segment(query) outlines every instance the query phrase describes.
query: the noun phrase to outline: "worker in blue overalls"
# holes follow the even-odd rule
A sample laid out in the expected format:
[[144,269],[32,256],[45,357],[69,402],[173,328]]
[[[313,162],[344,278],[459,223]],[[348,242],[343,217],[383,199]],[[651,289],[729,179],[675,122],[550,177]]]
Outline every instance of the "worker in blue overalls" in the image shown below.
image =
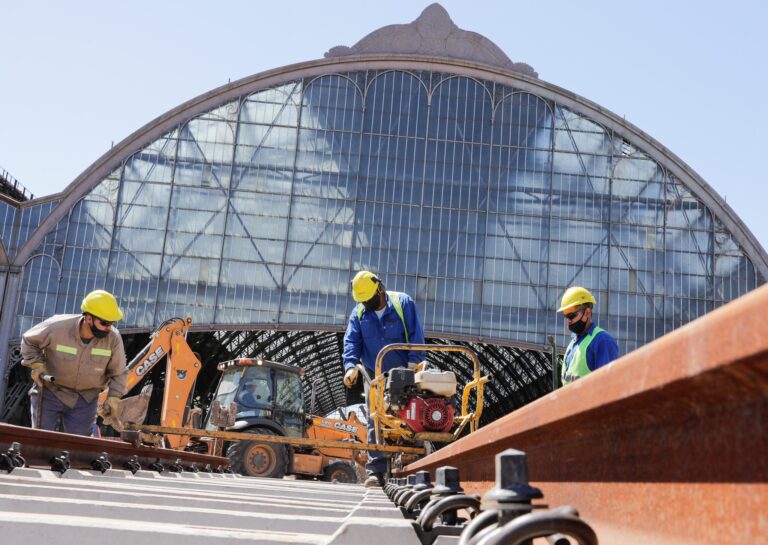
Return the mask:
[[[352,281],[352,293],[354,301],[358,303],[350,314],[343,345],[344,385],[349,388],[357,381],[359,371],[356,365],[362,361],[370,377],[374,375],[376,358],[379,352],[384,346],[395,343],[425,344],[422,324],[414,301],[408,294],[386,290],[379,277],[368,271],[360,271]],[[414,367],[425,359],[424,352],[396,350],[387,354],[382,363],[382,373],[400,367]],[[381,452],[369,452],[366,470],[368,477],[365,482],[366,487],[383,486],[387,467],[386,458]],[[376,442],[373,424],[369,417],[368,424],[368,443]],[[368,398],[368,385],[365,384],[366,401]]]

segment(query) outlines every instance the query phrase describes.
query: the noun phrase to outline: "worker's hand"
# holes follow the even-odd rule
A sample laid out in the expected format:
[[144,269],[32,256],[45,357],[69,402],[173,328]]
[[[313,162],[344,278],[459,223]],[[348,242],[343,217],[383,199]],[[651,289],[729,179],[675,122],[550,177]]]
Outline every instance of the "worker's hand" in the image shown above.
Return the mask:
[[350,388],[357,382],[359,371],[356,366],[348,369],[345,374],[343,380],[344,385],[348,388]]
[[103,424],[110,426],[117,431],[122,431],[124,428],[123,424],[120,419],[118,413],[118,406],[120,399],[115,396],[108,396],[104,403],[99,410],[98,408],[98,413],[103,419]]
[[45,364],[41,362],[37,362],[30,365],[31,370],[31,377],[34,382],[40,387],[42,387],[42,380],[39,376],[47,374]]
[[118,410],[119,398],[112,396],[108,396],[100,410],[101,417],[105,417],[109,416],[116,417]]

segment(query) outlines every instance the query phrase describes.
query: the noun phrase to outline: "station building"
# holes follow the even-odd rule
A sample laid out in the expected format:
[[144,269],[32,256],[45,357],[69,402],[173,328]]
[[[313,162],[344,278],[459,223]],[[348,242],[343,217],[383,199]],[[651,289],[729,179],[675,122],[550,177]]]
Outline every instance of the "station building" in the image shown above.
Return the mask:
[[[677,156],[646,133],[595,103],[540,79],[531,65],[513,61],[488,39],[457,27],[439,4],[432,4],[413,23],[381,27],[352,46],[333,47],[320,59],[274,69],[236,81],[189,100],[140,128],[97,160],[59,194],[25,201],[0,193],[0,377],[0,421],[20,418],[28,380],[18,364],[18,341],[25,329],[53,314],[78,312],[83,294],[100,287],[115,293],[126,315],[120,326],[130,358],[148,341],[148,333],[169,317],[190,315],[194,324],[189,341],[207,364],[198,382],[197,397],[204,402],[216,378],[215,362],[239,356],[260,356],[305,368],[305,394],[314,382],[321,413],[359,400],[359,392],[346,392],[342,385],[341,339],[353,303],[348,282],[360,268],[375,271],[389,288],[410,293],[418,304],[429,343],[461,343],[474,348],[494,380],[486,386],[486,420],[492,420],[552,390],[549,336],[562,353],[568,339],[561,318],[555,313],[561,293],[570,285],[584,285],[597,296],[596,321],[616,337],[624,354],[762,285],[768,275],[768,256],[744,224],[718,194]],[[429,360],[467,380],[469,363],[433,353]]]

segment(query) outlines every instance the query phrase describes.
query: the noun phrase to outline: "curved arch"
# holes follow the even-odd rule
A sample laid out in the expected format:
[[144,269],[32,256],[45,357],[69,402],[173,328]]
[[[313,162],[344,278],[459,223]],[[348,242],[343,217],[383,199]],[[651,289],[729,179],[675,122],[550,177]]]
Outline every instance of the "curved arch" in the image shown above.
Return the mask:
[[[492,114],[492,121],[494,125],[493,143],[498,145],[496,138],[499,134],[498,126],[500,122],[497,116],[505,103],[513,106],[512,101],[523,96],[532,97],[536,103],[542,104],[551,118],[551,122],[549,127],[540,127],[551,132],[550,139],[554,139],[554,134],[556,130],[556,113],[550,101],[536,94],[525,91],[515,91],[510,93],[506,93],[493,107]],[[550,141],[546,147],[551,151],[553,146]]]
[[342,138],[338,133],[359,132],[363,123],[365,108],[365,101],[364,94],[359,84],[352,78],[342,74],[333,73],[313,78],[303,87],[301,100],[303,109],[299,126],[299,131],[318,131],[312,134],[322,141],[312,151],[322,153],[340,145]]
[[494,119],[499,107],[507,100],[512,97],[516,95],[526,94],[532,96],[537,99],[544,103],[546,107],[550,110],[550,114],[554,120],[555,116],[555,112],[551,103],[547,99],[532,92],[525,91],[519,90],[515,90],[505,94],[501,97],[499,99],[493,107],[493,113]]
[[730,207],[698,174],[664,146],[630,123],[590,101],[561,88],[522,74],[490,66],[485,67],[447,58],[438,60],[433,57],[423,57],[416,55],[405,55],[394,58],[384,55],[369,55],[326,59],[275,69],[236,81],[194,98],[152,121],[125,139],[96,161],[63,191],[60,204],[31,236],[17,254],[14,263],[23,262],[30,256],[44,236],[58,221],[73,202],[119,164],[126,156],[183,121],[226,101],[282,82],[301,77],[314,77],[330,72],[379,69],[390,70],[435,70],[473,77],[504,84],[554,100],[598,122],[629,141],[642,142],[647,150],[655,153],[662,164],[688,185],[696,196],[705,202],[723,222],[725,226],[753,259],[761,275],[768,279],[768,255],[751,233]]
[[431,90],[429,90],[430,104],[432,98],[435,93],[442,85],[450,80],[462,78],[474,81],[478,85],[482,87],[488,95],[488,97],[492,105],[492,111],[493,109],[493,98],[491,90],[487,87],[483,81],[478,78],[474,77],[469,77],[457,75],[449,75],[449,76],[441,78],[440,81],[436,82],[433,86]]
[[[61,264],[55,256],[47,253],[38,253],[28,258],[22,267],[21,276],[22,280],[16,303],[16,317],[14,323],[15,331],[19,334],[41,321],[56,313],[59,292],[56,288],[61,278]],[[42,288],[42,291],[33,291],[28,288],[33,280],[38,288]],[[30,266],[36,261],[41,261],[34,267]],[[51,274],[52,269],[56,274]]]
[[[490,203],[490,196],[472,194],[478,202],[468,207],[464,201],[456,205],[456,199],[446,201],[443,196],[453,194],[461,201],[462,188],[443,187],[438,183],[442,176],[453,176],[454,168],[461,183],[479,179],[468,171],[480,164],[480,168],[488,169],[489,188],[495,175],[484,157],[480,163],[473,163],[471,146],[474,144],[461,137],[448,135],[441,159],[429,155],[435,148],[429,134],[422,134],[430,119],[425,103],[434,100],[445,84],[462,78],[483,86],[474,92],[485,102],[490,86],[504,86],[498,93],[502,98],[496,104],[488,103],[494,113],[491,119],[498,118],[506,103],[518,101],[516,97],[527,97],[531,104],[536,104],[543,119],[549,114],[551,122],[546,122],[554,139],[557,130],[568,131],[568,127],[559,127],[558,118],[583,119],[594,127],[595,134],[603,133],[605,145],[614,144],[594,168],[604,168],[606,162],[612,162],[621,138],[642,151],[718,222],[714,230],[725,231],[746,256],[743,261],[752,260],[755,265],[743,265],[735,251],[719,262],[723,278],[706,279],[713,285],[719,281],[728,281],[729,270],[746,279],[745,285],[752,286],[766,279],[753,272],[755,268],[761,275],[766,263],[765,252],[761,248],[756,256],[748,247],[750,233],[745,229],[733,229],[739,220],[734,216],[727,216],[727,205],[706,196],[706,183],[699,186],[691,182],[693,174],[684,172],[685,165],[670,154],[659,153],[653,145],[658,144],[629,124],[612,118],[612,114],[568,92],[528,77],[448,59],[415,57],[388,59],[384,57],[349,58],[335,62],[317,61],[247,78],[211,93],[187,108],[181,107],[164,116],[164,121],[146,127],[140,138],[147,138],[150,133],[159,135],[156,139],[142,144],[149,149],[162,139],[165,146],[169,142],[180,142],[198,120],[210,117],[222,120],[230,131],[226,139],[231,147],[232,162],[223,166],[235,171],[239,138],[229,138],[236,119],[236,134],[243,123],[244,106],[257,93],[280,92],[290,109],[297,108],[296,117],[291,119],[288,127],[282,127],[293,142],[267,150],[264,168],[252,178],[256,180],[263,172],[281,185],[268,196],[274,197],[276,194],[287,202],[287,213],[274,201],[267,202],[257,185],[245,191],[251,200],[243,200],[239,212],[254,206],[254,200],[265,202],[255,205],[271,209],[269,214],[255,214],[247,228],[243,225],[241,241],[252,240],[265,229],[278,232],[275,241],[265,234],[259,242],[265,248],[254,247],[259,259],[251,259],[253,252],[248,248],[248,259],[240,259],[244,255],[235,253],[243,247],[225,257],[223,250],[216,255],[200,254],[190,260],[189,277],[195,277],[180,288],[185,296],[161,308],[162,301],[156,295],[154,300],[155,317],[157,312],[180,312],[177,307],[188,300],[205,302],[195,307],[211,326],[235,327],[239,322],[249,327],[333,328],[346,297],[343,278],[353,267],[368,266],[391,270],[388,282],[422,301],[424,311],[433,312],[435,305],[431,301],[440,299],[447,309],[444,323],[437,320],[430,324],[441,336],[487,336],[505,338],[511,335],[515,344],[538,344],[535,335],[556,325],[545,311],[554,297],[552,291],[575,279],[594,285],[607,294],[612,288],[636,298],[636,288],[613,288],[610,283],[610,267],[606,265],[615,245],[609,219],[578,211],[561,214],[565,209],[546,203],[558,199],[564,204],[573,203],[573,210],[591,206],[592,202],[604,205],[611,198],[610,190],[602,187],[594,200],[584,199],[581,178],[591,185],[590,174],[603,181],[615,178],[599,170],[597,175],[590,163],[585,163],[576,144],[559,149],[543,140],[520,141],[510,140],[511,148],[523,150],[519,157],[511,157],[510,176],[515,177],[508,190],[518,193],[519,204],[502,210],[482,209]],[[400,99],[388,96],[380,108],[384,111],[383,136],[366,127],[364,114],[360,132],[338,129],[329,142],[346,132],[349,138],[378,139],[365,157],[359,142],[349,147],[350,154],[342,158],[352,164],[359,160],[359,171],[354,166],[342,173],[347,176],[344,189],[352,187],[358,192],[362,186],[371,189],[368,194],[333,194],[309,187],[324,178],[332,179],[333,190],[342,187],[331,163],[323,165],[321,154],[316,154],[316,168],[298,169],[304,150],[300,146],[301,125],[299,104],[310,80],[315,84],[322,78],[343,78],[345,87],[350,81],[349,96],[359,97],[359,86],[339,70],[358,71],[359,77],[369,74],[364,94],[369,101],[376,84],[394,76],[398,83],[406,82],[385,91],[395,97],[403,95],[407,121],[395,118]],[[497,258],[491,250],[480,255],[456,252],[458,242],[462,248],[484,248],[488,242],[488,226],[484,237],[457,224],[467,214],[505,214],[504,231],[517,232],[521,239],[512,249],[514,266],[522,269],[511,281],[504,266],[498,267],[504,278],[488,278],[489,261]],[[531,252],[535,240],[545,240],[553,230],[592,229],[584,239],[593,241],[594,250],[584,250],[584,243],[569,261],[542,269],[541,254]],[[55,228],[54,218],[68,211],[87,189],[106,177],[99,178],[90,170],[84,180],[67,189],[53,213],[31,235],[15,259],[19,262],[40,247],[33,244],[44,240],[47,230]],[[433,225],[434,236],[429,242],[436,250],[433,256],[438,269],[422,261],[422,245],[409,254],[409,246],[398,246],[392,251],[389,240],[419,240],[423,225]],[[132,148],[124,140],[109,157],[119,169],[138,153],[134,139]],[[569,152],[571,164],[557,173],[551,165],[547,174],[543,153]],[[547,191],[547,175],[560,174],[570,177],[570,191]],[[226,206],[224,233],[213,233],[211,250],[220,245],[225,248],[229,217],[234,218],[238,210]],[[513,295],[525,300],[511,312],[493,303],[498,296]],[[640,342],[650,327],[658,330],[658,325],[630,324],[623,329],[636,332],[632,342]],[[324,304],[334,309],[334,316],[317,311],[303,316],[306,302],[318,310]],[[630,277],[629,286],[641,285],[629,263],[618,274]],[[441,200],[424,201],[430,175],[435,196],[439,191]],[[561,247],[571,251],[580,242],[564,238],[555,240]],[[269,152],[282,154],[275,170],[269,171]],[[227,278],[223,257],[233,258],[232,267],[240,268]],[[237,291],[249,290],[250,307],[243,307]],[[296,191],[299,178],[309,180],[307,193]],[[258,274],[273,279],[253,287],[251,281]],[[385,216],[401,218],[399,228],[380,219]],[[334,267],[325,266],[323,259],[332,254],[339,263]],[[219,299],[221,287],[231,280],[231,292]],[[510,233],[494,233],[498,242],[508,243]],[[404,187],[412,190],[414,198],[397,197]],[[324,288],[317,293],[306,286],[318,281]],[[363,230],[356,216],[372,218]],[[710,250],[707,240],[696,246],[700,253]],[[609,320],[622,320],[616,308],[608,315]],[[372,254],[369,243],[375,235],[380,239]],[[234,197],[232,187],[222,189],[224,198]],[[167,159],[178,169],[178,145],[174,157]],[[168,287],[159,282],[155,293],[166,293]],[[286,217],[284,224],[277,225],[277,210]],[[183,256],[185,250],[177,245],[173,258]],[[695,307],[678,315],[685,317],[699,312]],[[539,329],[514,324],[533,321]],[[430,90],[425,82],[443,78]],[[714,270],[714,264],[705,265],[703,276]],[[525,285],[534,286],[534,293],[523,293]],[[395,173],[406,163],[412,171]],[[650,322],[653,316],[647,313],[639,318]],[[196,235],[183,228],[183,237]],[[168,215],[175,213],[172,204],[166,209]],[[496,260],[503,265],[510,255]],[[366,179],[365,165],[373,175]],[[459,264],[443,265],[453,258]],[[293,252],[293,261],[286,261],[286,256]],[[218,271],[213,282],[210,270]],[[268,131],[269,119],[261,123]],[[434,168],[440,159],[442,171]],[[711,299],[715,296],[703,294],[701,298]],[[714,292],[714,287],[707,287],[707,294]],[[207,290],[215,291],[215,301]],[[99,164],[99,168],[107,169],[106,163]],[[416,262],[401,269],[399,265]],[[266,297],[267,305],[258,305]],[[361,233],[369,238],[358,240]],[[583,259],[583,266],[573,260]],[[610,304],[610,297],[600,298]],[[294,211],[301,213],[296,221]],[[192,293],[203,298],[191,298]],[[226,303],[219,313],[220,303]],[[298,239],[293,235],[301,231]]]
[[54,255],[46,253],[38,253],[29,257],[24,263],[23,268],[27,268],[32,261],[37,258],[47,258],[51,260],[56,264],[60,272],[61,268],[61,265]]
[[294,81],[287,81],[282,85],[274,85],[263,88],[256,89],[241,97],[237,97],[240,99],[240,106],[256,95],[271,92],[281,94],[288,100],[292,101],[296,107],[300,107],[300,101],[295,100],[295,88],[289,92],[286,92],[282,87],[287,84],[294,83],[299,84],[298,80]]
[[367,97],[371,87],[375,84],[378,79],[392,73],[400,73],[407,74],[419,82],[425,90],[429,102],[430,91],[427,85],[420,76],[409,70],[405,69],[386,69],[377,73],[366,85],[364,90],[363,99],[364,105],[367,100]]
[[364,101],[364,90],[351,78],[341,73],[329,73],[327,74],[321,75],[313,77],[308,80],[305,85],[305,90],[310,87],[319,80],[329,77],[337,77],[341,79],[345,79],[355,87],[359,94],[362,101]]

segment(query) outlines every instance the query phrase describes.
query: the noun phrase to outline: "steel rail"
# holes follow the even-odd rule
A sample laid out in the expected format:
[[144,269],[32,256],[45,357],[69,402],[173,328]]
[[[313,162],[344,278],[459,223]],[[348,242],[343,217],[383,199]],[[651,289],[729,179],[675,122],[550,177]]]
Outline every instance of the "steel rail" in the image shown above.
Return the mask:
[[578,381],[540,399],[406,467],[404,473],[435,469],[445,465],[458,467],[465,492],[483,494],[494,485],[494,455],[509,447],[527,452],[530,481],[544,492],[544,502],[553,507],[572,504],[595,529],[602,543],[721,543],[758,542],[765,538],[768,500],[768,327],[768,286],[764,286],[657,340]]
[[208,464],[212,469],[225,468],[229,465],[228,458],[142,445],[138,446],[116,439],[94,438],[0,423],[0,450],[5,451],[14,442],[20,443],[22,455],[30,465],[48,465],[51,458],[60,455],[63,450],[69,453],[72,468],[90,468],[92,461],[102,453],[107,453],[114,468],[121,468],[135,455],[139,463],[145,469],[159,460],[165,466],[175,464],[178,459],[189,467],[192,463],[201,470]]

